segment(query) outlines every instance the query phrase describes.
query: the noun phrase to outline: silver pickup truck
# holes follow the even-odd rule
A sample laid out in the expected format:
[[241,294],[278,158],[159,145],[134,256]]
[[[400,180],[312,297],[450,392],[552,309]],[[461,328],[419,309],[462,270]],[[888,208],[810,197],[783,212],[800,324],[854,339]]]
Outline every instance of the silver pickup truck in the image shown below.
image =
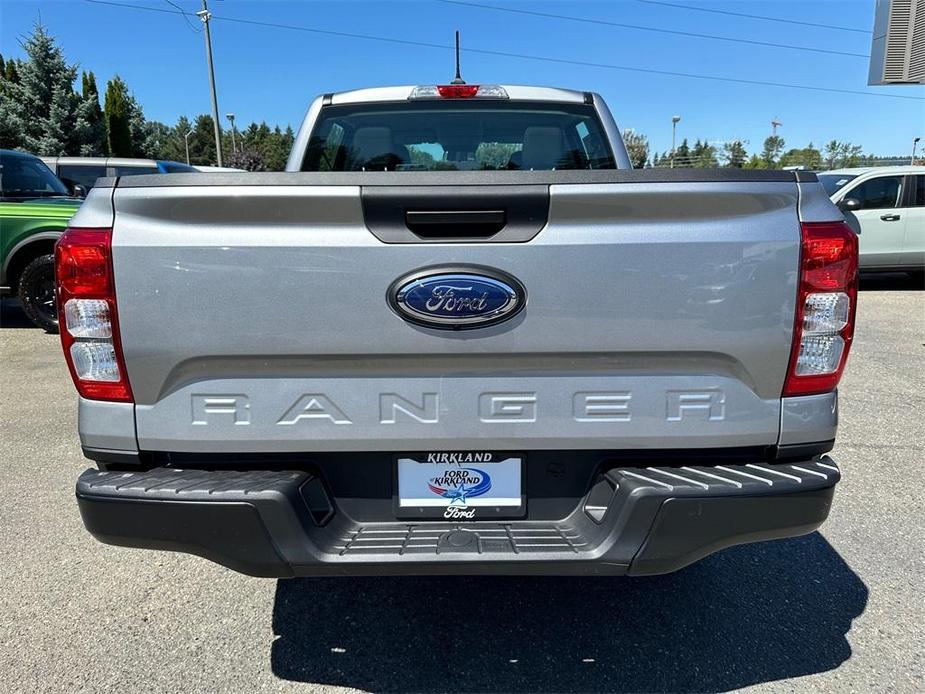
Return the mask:
[[98,464],[77,481],[78,506],[88,531],[109,544],[190,552],[253,575],[516,573],[652,574],[673,571],[728,545],[808,533],[826,519],[840,471],[829,457],[837,425],[837,387],[851,343],[856,303],[857,240],[812,173],[724,170],[632,170],[611,113],[597,94],[556,89],[455,84],[365,90],[321,96],[308,110],[285,173],[133,176],[99,181],[55,249],[62,345],[79,397],[79,434],[84,453]]

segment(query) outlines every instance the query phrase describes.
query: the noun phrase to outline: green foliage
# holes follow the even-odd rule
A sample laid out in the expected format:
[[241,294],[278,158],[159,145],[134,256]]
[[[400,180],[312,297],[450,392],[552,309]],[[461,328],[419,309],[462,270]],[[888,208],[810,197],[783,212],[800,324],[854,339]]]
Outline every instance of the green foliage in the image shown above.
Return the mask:
[[0,102],[0,147],[20,148],[42,155],[65,155],[79,153],[79,143],[75,129],[80,99],[72,87],[77,73],[76,67],[67,64],[62,51],[42,25],[36,24],[32,34],[21,44],[29,59],[20,63],[10,60],[5,62],[2,95]]
[[862,146],[833,140],[825,145],[825,163],[828,169],[841,168],[847,168],[859,166],[862,161]]
[[128,90],[123,80],[117,74],[107,85],[105,97],[104,110],[105,119],[108,135],[108,148],[113,157],[133,157],[133,145],[130,121],[131,113]]
[[676,149],[672,157],[674,168],[687,168],[691,167],[691,151],[686,137]]
[[79,155],[84,156],[106,156],[109,150],[106,123],[100,104],[98,91],[94,74],[90,72],[82,72],[82,80],[81,100],[78,108],[75,126],[75,134],[79,143]]
[[778,160],[785,145],[785,139],[777,135],[772,135],[765,139],[761,156],[761,158],[765,165],[763,168],[778,168]]
[[474,157],[482,169],[489,169],[493,170],[506,169],[513,153],[521,148],[517,143],[502,143],[494,142],[492,143],[480,143],[475,152]]
[[719,166],[716,154],[716,150],[715,146],[711,145],[706,141],[701,142],[698,138],[690,154],[690,165],[695,168],[716,168]]
[[623,140],[626,147],[629,158],[633,168],[644,168],[648,162],[649,152],[649,145],[647,137],[631,129],[628,129],[623,132]]
[[822,165],[822,152],[809,143],[807,146],[801,149],[791,149],[782,155],[779,163],[781,167],[792,167],[801,166],[808,170],[818,170]]
[[226,166],[242,169],[248,171],[266,171],[266,165],[263,156],[255,150],[249,149],[232,153],[225,162]]
[[723,146],[723,157],[725,161],[725,166],[732,168],[743,168],[748,158],[748,155],[743,142],[740,140],[735,140],[730,142],[726,142]]

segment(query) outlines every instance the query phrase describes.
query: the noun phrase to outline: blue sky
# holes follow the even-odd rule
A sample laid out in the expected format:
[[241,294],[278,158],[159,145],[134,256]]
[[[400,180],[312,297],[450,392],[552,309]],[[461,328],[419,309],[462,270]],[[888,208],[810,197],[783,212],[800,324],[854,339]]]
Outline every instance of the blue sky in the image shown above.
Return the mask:
[[[871,95],[895,94],[925,98],[925,87],[867,87],[867,58],[717,41],[421,0],[414,2],[359,2],[211,0],[213,43],[221,113],[236,112],[239,125],[253,120],[297,127],[311,98],[316,94],[366,86],[447,82],[453,75],[452,50],[395,44],[233,22],[224,17],[451,45],[454,28],[462,31],[463,47],[623,66],[862,91]],[[747,85],[463,52],[463,76],[471,83],[515,83],[561,86],[598,91],[606,97],[619,124],[646,134],[656,151],[670,148],[672,114],[682,115],[677,136],[714,141],[745,138],[750,151],[759,150],[774,117],[781,121],[788,148],[835,139],[853,141],[876,155],[908,154],[913,136],[925,136],[925,101]],[[147,117],[173,124],[179,116],[209,112],[210,104],[202,34],[191,30],[180,15],[90,3],[85,0],[49,1],[0,0],[0,51],[5,57],[22,55],[19,40],[39,17],[61,43],[69,60],[95,72],[101,87],[115,73],[122,75],[141,103]],[[869,54],[871,34],[757,20],[629,0],[606,2],[503,2],[472,0],[482,4],[850,53]],[[871,30],[875,0],[702,2],[698,0],[669,0],[675,4]],[[115,1],[173,11],[167,0]],[[199,8],[199,0],[172,0],[190,13]]]

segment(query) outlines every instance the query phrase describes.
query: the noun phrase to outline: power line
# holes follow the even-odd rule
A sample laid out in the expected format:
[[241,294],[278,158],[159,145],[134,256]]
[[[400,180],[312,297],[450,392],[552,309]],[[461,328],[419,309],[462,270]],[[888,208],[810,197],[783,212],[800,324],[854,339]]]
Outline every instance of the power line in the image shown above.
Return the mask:
[[634,0],[644,4],[656,5],[695,11],[760,20],[821,28],[867,34],[871,34],[872,31],[857,28],[810,22],[749,14],[737,12],[692,6],[658,0]]
[[202,28],[197,29],[190,21],[187,12],[181,7],[171,0],[165,0],[168,4],[180,11],[189,29],[195,33],[202,33]]
[[870,58],[869,54],[846,52],[819,48],[746,39],[683,31],[631,24],[599,19],[595,19],[531,10],[499,6],[461,0],[436,0],[445,4],[470,7],[503,12],[591,24],[695,38],[793,50],[853,57]]
[[[879,98],[888,98],[921,101],[925,101],[925,98],[891,93],[879,93],[835,88],[698,74],[568,59],[465,47],[461,51],[471,53],[585,67],[593,67],[598,68],[730,83],[834,93],[848,94]],[[419,47],[455,50],[452,45],[338,31],[213,15],[213,20],[272,28],[284,29],[333,36]],[[85,0],[90,3],[166,13],[177,13],[176,11],[107,0]]]

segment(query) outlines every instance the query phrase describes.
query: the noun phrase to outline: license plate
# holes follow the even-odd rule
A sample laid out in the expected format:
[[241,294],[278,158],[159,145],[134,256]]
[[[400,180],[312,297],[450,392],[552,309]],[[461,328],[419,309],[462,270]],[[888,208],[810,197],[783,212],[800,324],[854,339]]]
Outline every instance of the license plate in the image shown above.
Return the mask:
[[487,517],[518,517],[524,515],[525,507],[522,485],[523,456],[506,452],[481,452],[436,452],[417,454],[401,454],[396,456],[397,476],[397,514],[401,517],[441,518],[451,520],[471,520]]

